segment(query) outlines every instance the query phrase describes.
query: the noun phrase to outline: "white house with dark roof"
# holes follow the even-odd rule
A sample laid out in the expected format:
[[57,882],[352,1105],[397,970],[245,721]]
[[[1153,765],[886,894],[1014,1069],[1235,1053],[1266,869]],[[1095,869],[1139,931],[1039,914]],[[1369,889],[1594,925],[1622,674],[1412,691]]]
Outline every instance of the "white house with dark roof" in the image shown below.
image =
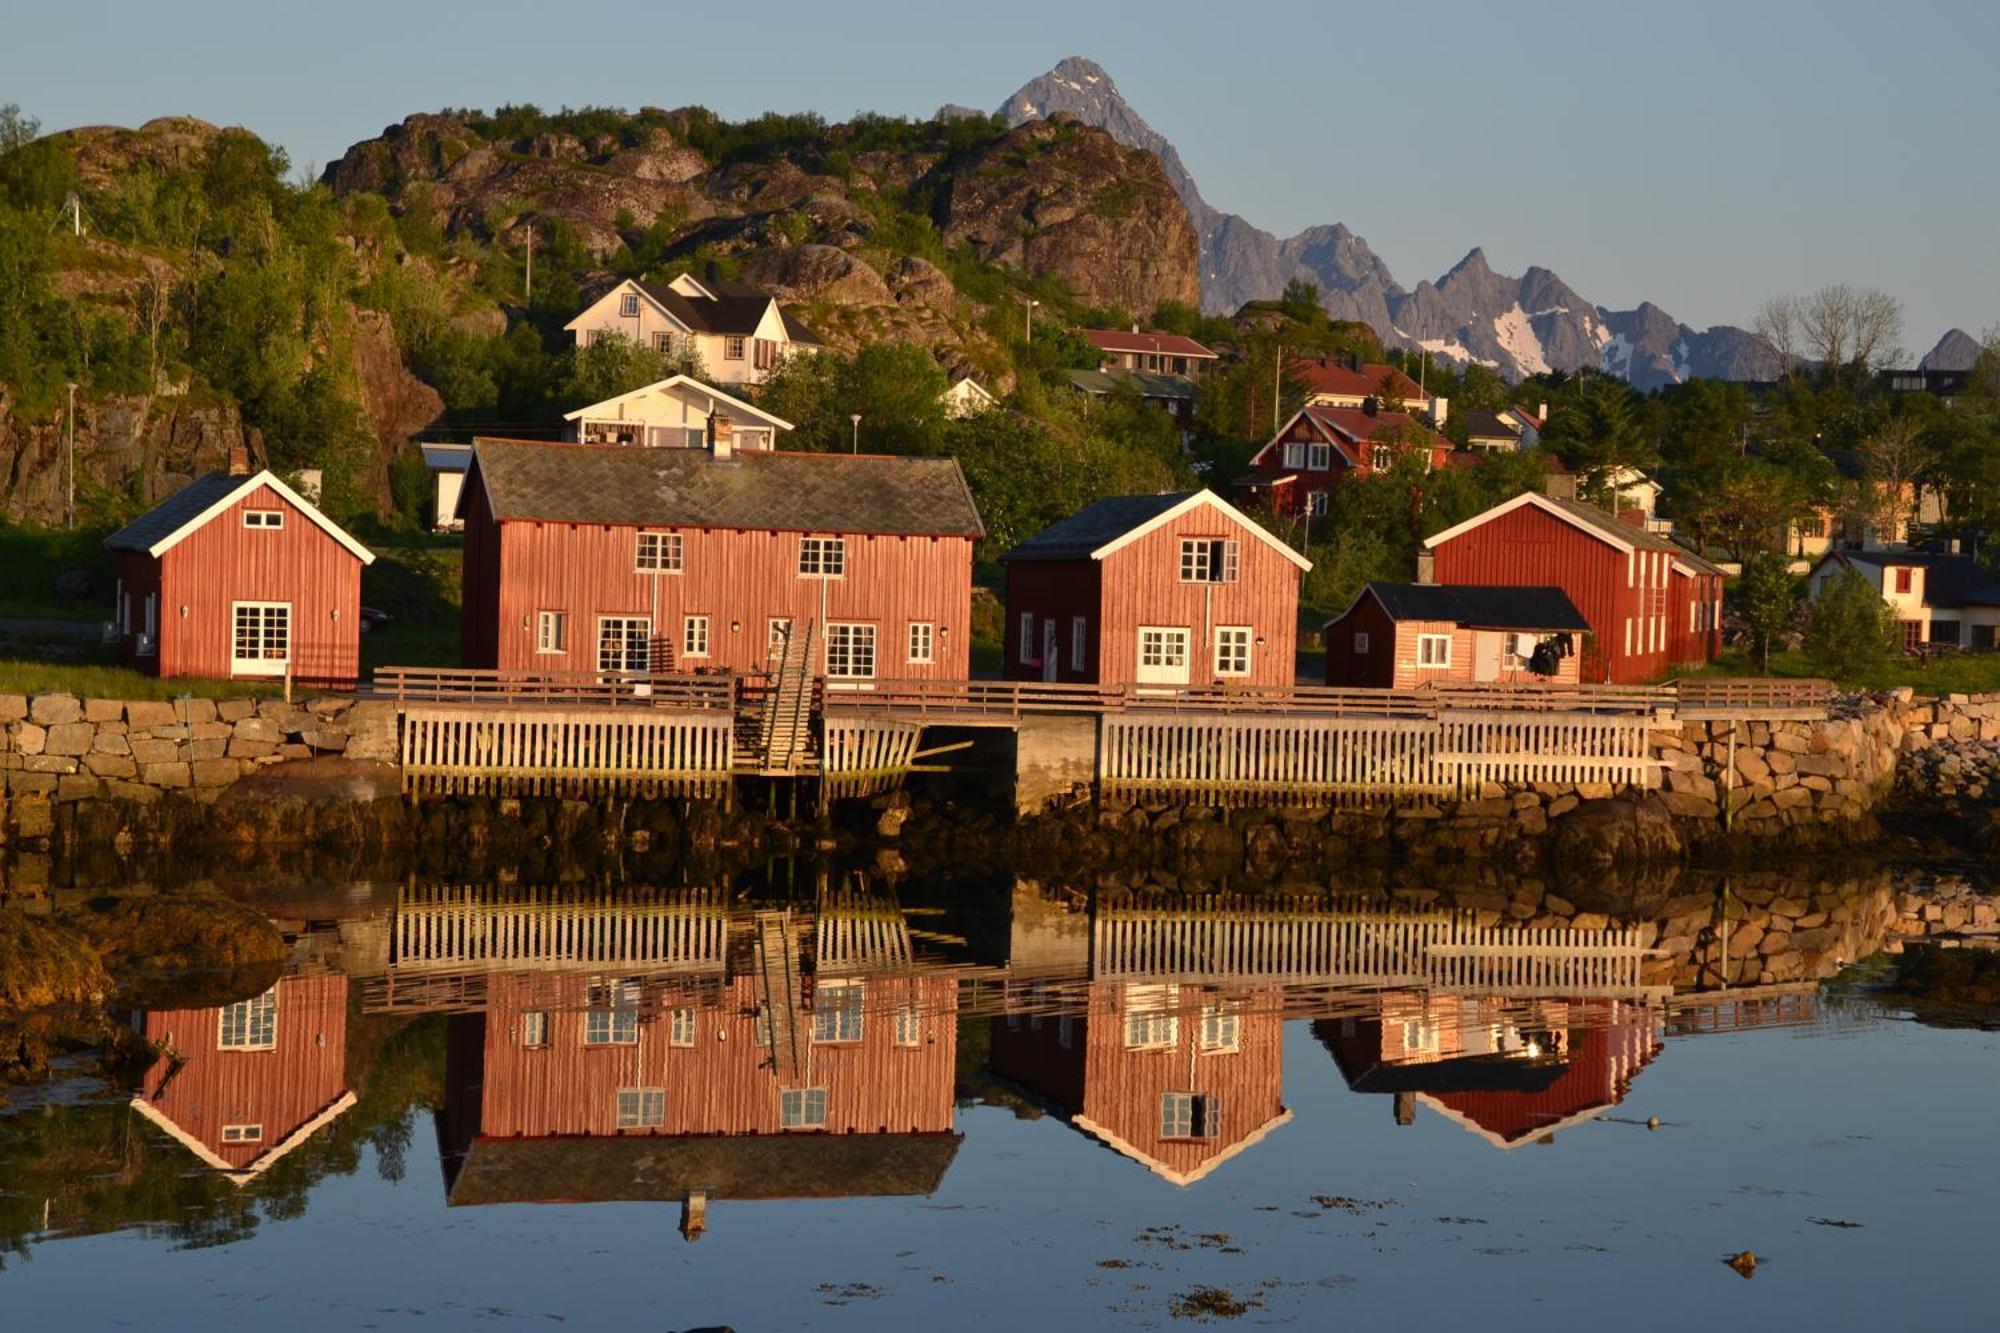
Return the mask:
[[784,311],[772,295],[749,285],[683,273],[664,284],[626,278],[598,297],[565,326],[582,348],[611,333],[674,356],[687,351],[698,356],[706,378],[720,384],[739,385],[759,382],[792,354],[819,350],[821,342],[805,325]]
[[1901,628],[1904,647],[1912,650],[1924,644],[1989,651],[2000,644],[2000,581],[1973,557],[1955,552],[1927,552],[1903,550],[1836,550],[1823,557],[1808,576],[1808,596],[1816,602],[1834,581],[1850,570],[1862,577],[1889,604]]

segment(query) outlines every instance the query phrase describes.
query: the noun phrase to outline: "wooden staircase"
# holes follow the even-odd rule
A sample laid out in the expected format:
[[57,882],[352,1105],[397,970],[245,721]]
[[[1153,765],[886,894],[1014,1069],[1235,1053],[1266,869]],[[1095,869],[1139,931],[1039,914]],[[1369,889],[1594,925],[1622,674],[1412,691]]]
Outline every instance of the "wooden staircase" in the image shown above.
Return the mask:
[[761,1019],[769,1044],[771,1062],[781,1088],[804,1087],[806,1056],[800,1030],[801,1001],[797,934],[790,911],[759,912],[755,919],[762,1011]]
[[754,755],[760,772],[794,773],[811,767],[814,756],[812,725],[815,682],[811,668],[817,624],[809,620],[802,629],[797,629],[787,636],[785,647],[758,715]]

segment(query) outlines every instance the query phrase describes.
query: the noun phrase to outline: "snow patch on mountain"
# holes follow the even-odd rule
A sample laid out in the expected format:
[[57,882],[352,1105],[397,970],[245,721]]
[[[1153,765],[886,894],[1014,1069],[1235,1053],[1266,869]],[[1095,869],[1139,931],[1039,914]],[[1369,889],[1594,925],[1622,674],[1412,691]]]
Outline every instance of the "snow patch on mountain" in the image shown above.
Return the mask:
[[1500,346],[1518,374],[1547,373],[1551,368],[1545,356],[1543,347],[1520,304],[1516,302],[1511,309],[1493,319],[1493,327]]

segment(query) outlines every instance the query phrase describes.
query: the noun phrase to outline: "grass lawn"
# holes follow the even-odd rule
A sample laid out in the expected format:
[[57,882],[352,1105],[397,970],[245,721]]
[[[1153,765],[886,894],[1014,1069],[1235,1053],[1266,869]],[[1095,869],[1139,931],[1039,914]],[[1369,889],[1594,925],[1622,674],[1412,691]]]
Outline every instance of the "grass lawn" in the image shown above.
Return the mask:
[[[1880,668],[1834,674],[1835,683],[1850,689],[1885,690],[1907,685],[1921,694],[2000,692],[2000,653],[1952,653],[1928,659],[1896,658]],[[1703,670],[1684,674],[1699,676],[1752,677],[1761,676],[1800,678],[1821,677],[1828,674],[1799,651],[1773,653],[1767,673],[1752,653],[1730,649]]]
[[122,666],[9,659],[0,659],[0,694],[24,694],[54,691],[90,697],[126,700],[167,700],[190,695],[207,698],[281,695],[283,685],[224,680],[159,679]]

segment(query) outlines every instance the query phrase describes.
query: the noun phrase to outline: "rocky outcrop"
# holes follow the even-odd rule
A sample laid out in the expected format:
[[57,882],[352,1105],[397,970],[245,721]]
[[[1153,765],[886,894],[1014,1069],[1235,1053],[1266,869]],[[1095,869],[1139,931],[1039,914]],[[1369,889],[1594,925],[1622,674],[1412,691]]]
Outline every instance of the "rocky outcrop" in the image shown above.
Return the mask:
[[1024,125],[956,164],[938,203],[936,219],[947,244],[964,244],[982,259],[1033,274],[1061,277],[1086,303],[1148,313],[1163,299],[1192,304],[1199,299],[1196,237],[1186,212],[1153,155],[1118,145],[1109,135],[1064,116]]
[[[75,444],[79,492],[86,497],[93,488],[149,505],[174,492],[195,476],[225,468],[231,448],[247,443],[261,456],[261,442],[247,430],[235,405],[187,394],[78,396]],[[15,521],[60,522],[65,510],[65,477],[62,462],[66,441],[62,407],[30,414],[21,410],[6,386],[0,384],[0,516]]]
[[744,265],[743,278],[768,290],[782,302],[800,303],[817,300],[841,304],[890,304],[896,299],[881,275],[865,261],[832,245],[807,244],[764,252]]

